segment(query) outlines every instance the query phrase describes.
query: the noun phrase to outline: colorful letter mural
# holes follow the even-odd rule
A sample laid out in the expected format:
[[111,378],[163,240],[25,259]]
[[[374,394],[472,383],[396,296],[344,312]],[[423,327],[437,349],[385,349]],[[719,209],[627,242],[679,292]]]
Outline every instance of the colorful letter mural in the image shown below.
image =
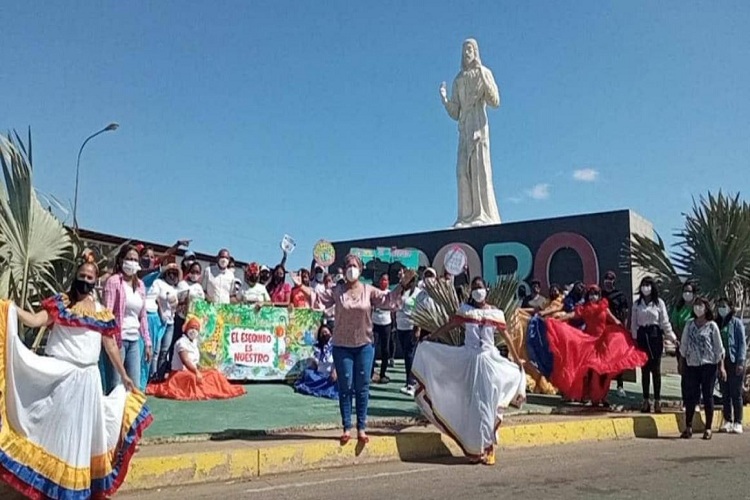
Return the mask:
[[622,252],[623,245],[630,240],[630,211],[620,211],[463,229],[440,231],[335,243],[337,255],[344,255],[350,251],[363,248],[403,248],[412,250],[416,256],[420,270],[430,266],[442,274],[444,256],[453,247],[460,246],[467,255],[470,275],[482,277],[492,283],[505,274],[517,274],[526,289],[533,278],[539,279],[545,292],[553,282],[564,285],[580,280],[586,283],[598,283],[601,275],[610,268],[623,276],[618,285],[625,292],[630,294],[629,263],[623,261]]

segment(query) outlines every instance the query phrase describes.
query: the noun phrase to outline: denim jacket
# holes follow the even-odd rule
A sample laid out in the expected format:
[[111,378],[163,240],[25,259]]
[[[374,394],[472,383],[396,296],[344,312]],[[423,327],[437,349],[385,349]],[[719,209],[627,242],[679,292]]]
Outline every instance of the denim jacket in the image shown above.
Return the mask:
[[745,364],[747,346],[745,334],[745,329],[742,320],[736,317],[732,317],[730,321],[726,326],[728,329],[728,334],[727,357],[730,362],[736,364]]

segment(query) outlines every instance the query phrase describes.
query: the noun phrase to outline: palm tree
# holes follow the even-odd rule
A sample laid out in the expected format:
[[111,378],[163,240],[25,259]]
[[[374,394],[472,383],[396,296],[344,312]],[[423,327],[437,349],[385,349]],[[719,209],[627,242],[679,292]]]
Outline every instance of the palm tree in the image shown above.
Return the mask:
[[629,254],[633,265],[639,267],[660,281],[665,290],[665,300],[670,304],[674,304],[680,296],[682,283],[689,279],[697,283],[701,294],[715,300],[723,296],[728,297],[743,310],[750,285],[750,204],[739,199],[739,195],[729,197],[719,191],[718,195],[709,194],[694,202],[690,213],[684,214],[685,226],[674,233],[676,240],[673,253],[668,252],[661,237],[657,236],[655,240],[636,234],[629,248]]
[[21,307],[30,308],[37,306],[42,298],[65,289],[70,275],[78,244],[71,232],[53,215],[42,206],[33,187],[32,171],[32,149],[31,134],[29,130],[27,144],[23,142],[17,133],[0,136],[0,162],[3,171],[4,183],[0,185],[0,297],[12,299]]

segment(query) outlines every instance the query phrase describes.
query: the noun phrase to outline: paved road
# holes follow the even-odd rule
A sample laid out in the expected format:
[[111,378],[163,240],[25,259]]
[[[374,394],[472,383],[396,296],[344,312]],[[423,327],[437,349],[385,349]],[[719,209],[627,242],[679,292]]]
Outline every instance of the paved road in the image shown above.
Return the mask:
[[452,459],[441,463],[395,463],[290,475],[272,479],[238,483],[224,483],[174,488],[139,494],[124,494],[117,497],[127,500],[147,500],[239,498],[262,500],[329,499],[333,498],[434,500],[440,499],[507,498],[513,495],[525,498],[582,499],[641,499],[676,500],[716,498],[750,499],[750,436],[715,435],[713,441],[668,439],[641,440],[580,444],[503,452],[496,467],[471,466]]

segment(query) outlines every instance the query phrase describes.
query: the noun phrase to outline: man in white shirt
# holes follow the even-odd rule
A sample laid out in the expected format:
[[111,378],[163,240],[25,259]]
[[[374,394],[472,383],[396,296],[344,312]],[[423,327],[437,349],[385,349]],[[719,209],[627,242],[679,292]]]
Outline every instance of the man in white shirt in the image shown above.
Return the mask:
[[235,280],[234,272],[229,267],[230,252],[226,249],[221,249],[217,255],[217,260],[216,264],[209,267],[204,271],[203,286],[206,292],[206,300],[215,304],[230,304]]

